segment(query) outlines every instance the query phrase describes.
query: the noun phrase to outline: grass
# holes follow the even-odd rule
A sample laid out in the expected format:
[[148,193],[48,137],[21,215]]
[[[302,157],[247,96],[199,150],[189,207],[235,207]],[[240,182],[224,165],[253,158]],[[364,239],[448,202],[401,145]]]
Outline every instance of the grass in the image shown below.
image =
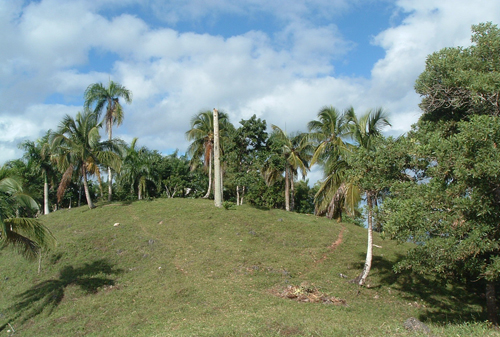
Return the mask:
[[[419,336],[404,329],[403,322],[411,316],[424,320],[436,336],[495,336],[499,334],[487,327],[479,296],[473,296],[457,286],[438,284],[411,274],[393,275],[392,264],[405,253],[405,247],[375,236],[375,252],[373,268],[366,287],[361,288],[346,281],[359,275],[363,265],[366,246],[366,230],[350,224],[341,224],[312,216],[290,213],[279,210],[260,210],[247,206],[230,209],[216,209],[210,200],[160,199],[152,201],[104,204],[93,210],[84,207],[58,211],[42,218],[58,239],[58,247],[43,256],[41,273],[37,275],[37,262],[28,262],[11,250],[2,250],[0,256],[0,336],[19,336],[357,336]],[[301,302],[275,296],[289,286],[300,286],[346,301],[346,305]],[[331,246],[341,235],[342,241],[332,251]]]

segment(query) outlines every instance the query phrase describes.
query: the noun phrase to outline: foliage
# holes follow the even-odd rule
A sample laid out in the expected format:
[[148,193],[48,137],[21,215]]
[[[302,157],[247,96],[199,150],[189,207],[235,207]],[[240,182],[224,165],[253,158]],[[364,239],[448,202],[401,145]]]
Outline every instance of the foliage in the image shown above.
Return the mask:
[[420,105],[424,113],[423,119],[431,121],[445,120],[450,121],[458,121],[475,114],[500,115],[499,101],[500,97],[500,29],[490,22],[472,26],[472,39],[473,45],[467,48],[460,47],[452,48],[445,48],[428,56],[425,70],[419,77],[415,85],[415,89],[423,98]]
[[33,258],[37,256],[41,248],[48,249],[53,247],[55,243],[55,239],[50,230],[46,227],[38,220],[31,218],[21,218],[17,216],[19,213],[19,208],[38,210],[38,206],[34,200],[24,192],[19,180],[14,177],[3,177],[0,181],[0,249],[10,245],[18,249],[21,254],[28,258]]

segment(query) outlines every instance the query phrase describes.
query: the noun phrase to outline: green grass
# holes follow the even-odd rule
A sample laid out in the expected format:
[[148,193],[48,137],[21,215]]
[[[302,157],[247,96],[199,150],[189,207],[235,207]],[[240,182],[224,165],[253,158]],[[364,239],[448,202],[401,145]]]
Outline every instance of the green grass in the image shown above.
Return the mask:
[[[234,210],[216,209],[211,200],[161,199],[160,200],[102,205],[92,211],[84,207],[56,212],[42,218],[58,239],[58,247],[42,257],[42,273],[37,274],[37,262],[29,262],[10,250],[0,252],[0,336],[10,336],[14,327],[16,336],[349,336],[417,336],[403,329],[403,321],[412,316],[426,321],[434,334],[441,336],[495,336],[496,332],[487,328],[477,297],[449,285],[439,285],[410,274],[394,275],[391,270],[393,264],[406,251],[404,246],[375,237],[375,254],[373,268],[366,287],[361,288],[346,281],[360,274],[363,265],[366,246],[366,230],[350,224],[341,224],[312,216],[241,206]],[[305,283],[320,292],[347,300],[346,307],[318,303],[304,303],[275,296],[289,285],[299,285]],[[343,228],[342,243],[333,251],[328,247],[338,238]]]

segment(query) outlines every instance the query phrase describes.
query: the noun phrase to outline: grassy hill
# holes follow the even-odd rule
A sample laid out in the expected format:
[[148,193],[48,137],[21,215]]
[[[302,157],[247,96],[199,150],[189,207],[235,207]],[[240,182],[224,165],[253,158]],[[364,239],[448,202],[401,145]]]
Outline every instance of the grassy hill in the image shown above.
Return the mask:
[[9,249],[0,252],[0,336],[340,336],[416,336],[404,329],[403,323],[409,316],[425,320],[435,335],[464,336],[496,335],[482,323],[471,323],[473,318],[482,319],[479,296],[473,296],[447,285],[437,285],[410,274],[396,276],[391,272],[392,264],[405,252],[405,247],[376,236],[373,268],[366,287],[361,288],[347,281],[357,276],[362,269],[366,247],[366,230],[350,224],[341,224],[312,216],[241,206],[235,210],[215,209],[211,200],[161,199],[160,200],[102,205],[92,211],[85,207],[55,212],[41,218],[59,240],[57,248],[43,256],[41,274],[37,273],[38,263],[29,262]]

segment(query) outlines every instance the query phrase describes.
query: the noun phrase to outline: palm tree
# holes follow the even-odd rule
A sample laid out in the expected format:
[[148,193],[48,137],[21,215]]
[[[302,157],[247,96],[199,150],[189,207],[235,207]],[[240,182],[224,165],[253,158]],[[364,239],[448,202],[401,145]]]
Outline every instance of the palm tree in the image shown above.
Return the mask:
[[[209,184],[207,192],[203,198],[208,198],[210,195],[212,187],[212,162],[214,146],[214,133],[213,112],[209,110],[205,110],[195,115],[191,120],[191,129],[186,132],[186,138],[192,142],[189,146],[187,152],[193,160],[192,163],[192,169],[195,169],[196,158],[203,158],[204,167],[208,168]],[[221,144],[221,150],[223,150],[223,145],[228,136],[228,132],[232,126],[226,113],[222,112],[219,112],[219,124]]]
[[[123,120],[123,110],[118,98],[123,98],[129,105],[132,101],[132,92],[120,84],[110,80],[107,88],[101,83],[90,84],[85,91],[84,96],[85,100],[84,107],[88,110],[94,103],[95,105],[94,112],[98,114],[98,119],[106,105],[106,112],[103,120],[105,123],[108,134],[108,140],[112,141],[112,125],[115,124],[118,126],[122,124]],[[112,197],[112,174],[111,167],[108,166],[108,201],[111,201]]]
[[0,175],[2,178],[0,181],[0,248],[11,245],[17,248],[25,257],[30,258],[36,257],[42,248],[49,248],[55,245],[55,239],[49,229],[42,224],[39,220],[32,218],[22,218],[16,217],[17,208],[22,207],[35,210],[39,209],[37,204],[30,196],[23,192],[23,189],[19,180],[13,177],[5,177],[5,170],[1,170]]
[[[310,158],[310,144],[305,134],[292,135],[288,136],[282,129],[275,125],[271,125],[273,132],[270,137],[272,145],[279,155],[282,157],[284,166],[283,171],[279,172],[269,166],[265,169],[266,175],[266,180],[269,184],[277,178],[277,174],[281,175],[284,170],[285,184],[285,208],[287,212],[294,209],[294,176],[296,176],[299,169],[301,170],[303,177],[305,177],[309,168],[308,162]],[[290,193],[292,197],[290,200]]]
[[50,149],[49,138],[51,131],[49,130],[44,137],[40,138],[36,143],[31,141],[27,140],[20,144],[20,148],[25,150],[24,158],[27,162],[28,168],[36,174],[41,174],[44,180],[44,214],[48,214],[50,212],[49,205],[49,179],[52,185],[56,171],[50,160]]
[[73,172],[77,172],[78,176],[82,177],[83,181],[85,194],[89,208],[95,207],[92,202],[88,185],[87,175],[89,174],[89,166],[99,164],[107,165],[117,170],[121,164],[120,156],[118,154],[121,150],[121,142],[113,139],[101,143],[99,131],[102,124],[98,122],[96,113],[86,110],[82,113],[78,112],[75,119],[68,115],[65,116],[58,129],[55,133],[51,135],[51,145],[54,159],[63,175],[57,194],[59,202],[61,200],[67,187],[73,176]]
[[[382,109],[370,110],[358,119],[351,107],[346,113],[351,129],[351,138],[355,141],[358,148],[362,148],[369,152],[376,151],[374,144],[374,140],[382,135],[381,132],[384,127],[391,125],[388,120],[387,114]],[[377,195],[378,191],[372,190],[366,190],[365,192],[368,211],[368,238],[367,253],[364,268],[362,274],[356,279],[359,285],[363,285],[365,282],[371,268],[373,247],[373,207],[377,200]]]
[[350,134],[349,120],[346,116],[346,112],[342,113],[330,105],[329,107],[323,107],[318,113],[318,120],[314,120],[308,123],[309,135],[310,140],[317,145],[316,146],[311,162],[311,166],[317,163],[323,166],[325,179],[321,183],[318,191],[315,196],[315,210],[316,214],[325,214],[330,219],[335,218],[342,221],[342,213],[344,209],[350,214],[354,214],[356,206],[360,200],[359,189],[345,180],[345,170],[347,166],[345,159],[348,154],[352,149],[352,145],[344,141]]
[[138,200],[142,200],[147,192],[147,183],[148,181],[158,185],[160,184],[158,176],[153,168],[154,164],[153,164],[151,152],[144,147],[139,149],[136,148],[138,138],[134,138],[132,141],[130,146],[127,146],[121,171],[119,177],[119,181],[121,185],[130,185],[130,190],[133,194],[137,187],[137,194]]

